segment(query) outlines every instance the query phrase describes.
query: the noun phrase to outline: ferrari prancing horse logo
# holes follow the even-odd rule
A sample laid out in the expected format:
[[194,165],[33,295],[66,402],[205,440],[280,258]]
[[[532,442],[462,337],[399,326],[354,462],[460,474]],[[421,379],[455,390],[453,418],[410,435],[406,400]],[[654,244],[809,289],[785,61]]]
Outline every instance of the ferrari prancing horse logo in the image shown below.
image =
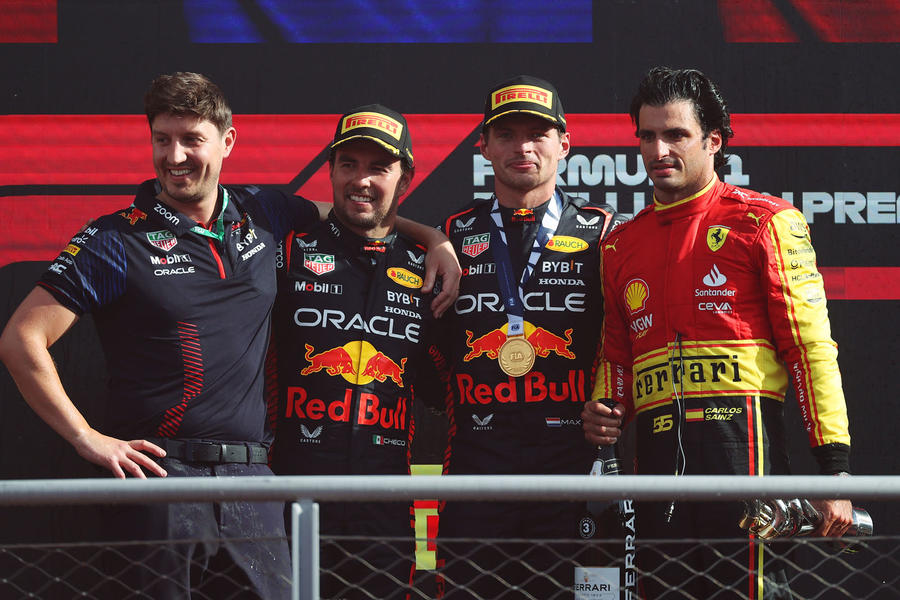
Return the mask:
[[714,252],[718,251],[724,244],[730,229],[729,227],[721,225],[708,226],[708,229],[706,239],[709,249]]

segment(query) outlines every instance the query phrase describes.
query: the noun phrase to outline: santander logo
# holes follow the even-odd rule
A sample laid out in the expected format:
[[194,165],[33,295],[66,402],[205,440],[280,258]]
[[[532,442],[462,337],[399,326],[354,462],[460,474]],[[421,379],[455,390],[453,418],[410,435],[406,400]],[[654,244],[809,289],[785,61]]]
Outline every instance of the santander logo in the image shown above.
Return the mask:
[[714,264],[710,272],[705,275],[702,280],[705,285],[712,287],[718,287],[724,285],[727,281],[727,277],[719,271],[718,267]]

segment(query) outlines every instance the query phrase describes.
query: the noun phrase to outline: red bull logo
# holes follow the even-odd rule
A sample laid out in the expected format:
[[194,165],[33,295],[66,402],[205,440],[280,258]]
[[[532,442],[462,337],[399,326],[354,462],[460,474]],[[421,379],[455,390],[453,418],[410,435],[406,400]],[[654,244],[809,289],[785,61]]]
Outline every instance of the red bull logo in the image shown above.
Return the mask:
[[585,402],[585,374],[583,370],[568,370],[564,380],[551,379],[539,371],[531,371],[518,379],[523,384],[518,388],[516,378],[509,377],[508,381],[492,386],[481,383],[477,384],[471,375],[463,373],[456,373],[457,396],[460,404],[479,405],[488,405],[495,402],[504,403],[529,403],[549,401],[560,402],[568,401],[581,403]]
[[232,231],[238,230],[239,229],[243,227],[247,224],[247,217],[245,214],[239,222],[237,222],[233,223],[231,227]]
[[505,330],[507,326],[503,328],[493,330],[473,340],[473,332],[466,330],[467,339],[466,343],[470,350],[462,359],[466,362],[485,354],[491,359],[498,359],[500,348],[507,339],[507,335]]
[[342,374],[356,374],[352,358],[345,348],[338,347],[327,350],[315,355],[312,354],[314,347],[309,344],[305,344],[305,358],[310,364],[301,371],[301,375],[307,375],[324,370],[331,376]]
[[385,253],[387,247],[386,243],[380,240],[372,240],[365,243],[363,247],[363,252],[372,252]]
[[132,208],[129,210],[118,213],[119,215],[128,220],[130,225],[135,225],[138,220],[147,220],[147,214],[140,210],[136,208]]
[[512,222],[516,223],[529,222],[534,222],[536,219],[533,209],[524,208],[520,208],[514,210],[511,216]]
[[288,386],[285,407],[285,418],[294,417],[311,421],[330,420],[335,422],[350,423],[366,426],[379,426],[384,429],[406,430],[406,419],[408,407],[408,398],[399,397],[396,402],[384,402],[374,393],[361,393],[355,410],[353,401],[354,389],[347,388],[342,399],[326,402],[319,398],[311,398],[303,386]]
[[563,358],[573,359],[577,356],[567,348],[572,344],[572,328],[566,329],[563,337],[558,336],[547,330],[541,327],[536,327],[526,338],[534,349],[537,356],[546,358],[552,352]]
[[384,382],[389,377],[399,387],[403,387],[403,382],[402,377],[407,359],[406,357],[402,358],[399,366],[390,358],[379,351],[369,359],[361,375],[371,377],[380,382]]
[[404,387],[403,378],[407,357],[402,357],[399,364],[366,341],[353,341],[341,346],[333,348],[314,354],[315,348],[309,344],[305,344],[306,351],[305,358],[310,364],[299,372],[304,376],[323,371],[330,376],[341,376],[350,383],[357,385],[364,385],[376,380],[382,383],[390,379],[399,387]]
[[403,430],[406,428],[407,398],[399,398],[397,404],[392,408],[388,406],[383,406],[377,395],[369,393],[362,393],[360,398],[357,422],[361,425],[373,426],[377,425],[383,428]]
[[[537,327],[526,321],[524,325],[526,339],[534,348],[536,356],[544,358],[548,357],[551,352],[563,358],[573,359],[577,356],[568,349],[573,340],[572,335],[573,329],[567,329],[561,337],[541,327]],[[466,329],[466,344],[470,350],[463,358],[465,363],[484,355],[491,359],[498,359],[500,348],[507,340],[508,325],[506,324],[501,328],[493,330],[473,340],[474,333]]]

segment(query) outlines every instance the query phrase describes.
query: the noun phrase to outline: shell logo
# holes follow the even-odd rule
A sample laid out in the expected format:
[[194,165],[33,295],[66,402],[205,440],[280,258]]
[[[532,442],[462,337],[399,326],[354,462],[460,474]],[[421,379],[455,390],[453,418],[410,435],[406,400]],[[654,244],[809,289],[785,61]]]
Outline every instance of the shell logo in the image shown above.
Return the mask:
[[632,314],[642,311],[646,306],[647,300],[649,296],[649,288],[646,282],[641,279],[637,278],[630,281],[626,284],[624,295],[625,301],[628,308]]

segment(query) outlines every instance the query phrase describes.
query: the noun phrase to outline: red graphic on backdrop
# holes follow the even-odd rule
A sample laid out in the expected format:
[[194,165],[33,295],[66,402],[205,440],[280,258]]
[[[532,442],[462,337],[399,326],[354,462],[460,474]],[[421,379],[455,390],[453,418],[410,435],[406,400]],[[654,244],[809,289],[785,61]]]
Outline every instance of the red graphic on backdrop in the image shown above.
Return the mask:
[[0,12],[0,43],[4,44],[13,43],[57,43],[58,39],[57,22],[57,0],[16,0],[3,2]]
[[[0,115],[0,214],[15,215],[15,226],[6,227],[0,241],[0,267],[18,261],[50,261],[89,218],[129,208],[137,183],[154,176],[149,156],[146,118],[142,115]],[[223,168],[222,183],[250,183],[287,185],[318,159],[323,162],[309,179],[297,181],[298,193],[312,199],[327,200],[331,194],[327,164],[324,160],[337,115],[238,115],[234,122],[240,133],[239,142]],[[900,114],[734,114],[731,121],[738,132],[729,145],[733,147],[900,147]],[[421,184],[480,124],[479,114],[407,115],[416,151],[416,174],[412,188]],[[830,300],[900,299],[900,267],[843,267],[821,268]],[[569,114],[570,129],[577,132],[577,145],[589,147],[634,147],[634,128],[626,114]],[[76,188],[86,186],[118,186],[111,194],[83,194]],[[43,185],[75,188],[47,193],[32,189]]]
[[[811,30],[818,41],[833,43],[895,43],[900,41],[900,4],[895,0],[869,0],[854,2],[837,2],[829,0],[795,0],[777,3],[770,0],[719,0],[718,8],[725,40],[732,43],[793,43],[802,41],[797,29],[802,27]],[[795,15],[796,19],[792,25],[789,18]]]

